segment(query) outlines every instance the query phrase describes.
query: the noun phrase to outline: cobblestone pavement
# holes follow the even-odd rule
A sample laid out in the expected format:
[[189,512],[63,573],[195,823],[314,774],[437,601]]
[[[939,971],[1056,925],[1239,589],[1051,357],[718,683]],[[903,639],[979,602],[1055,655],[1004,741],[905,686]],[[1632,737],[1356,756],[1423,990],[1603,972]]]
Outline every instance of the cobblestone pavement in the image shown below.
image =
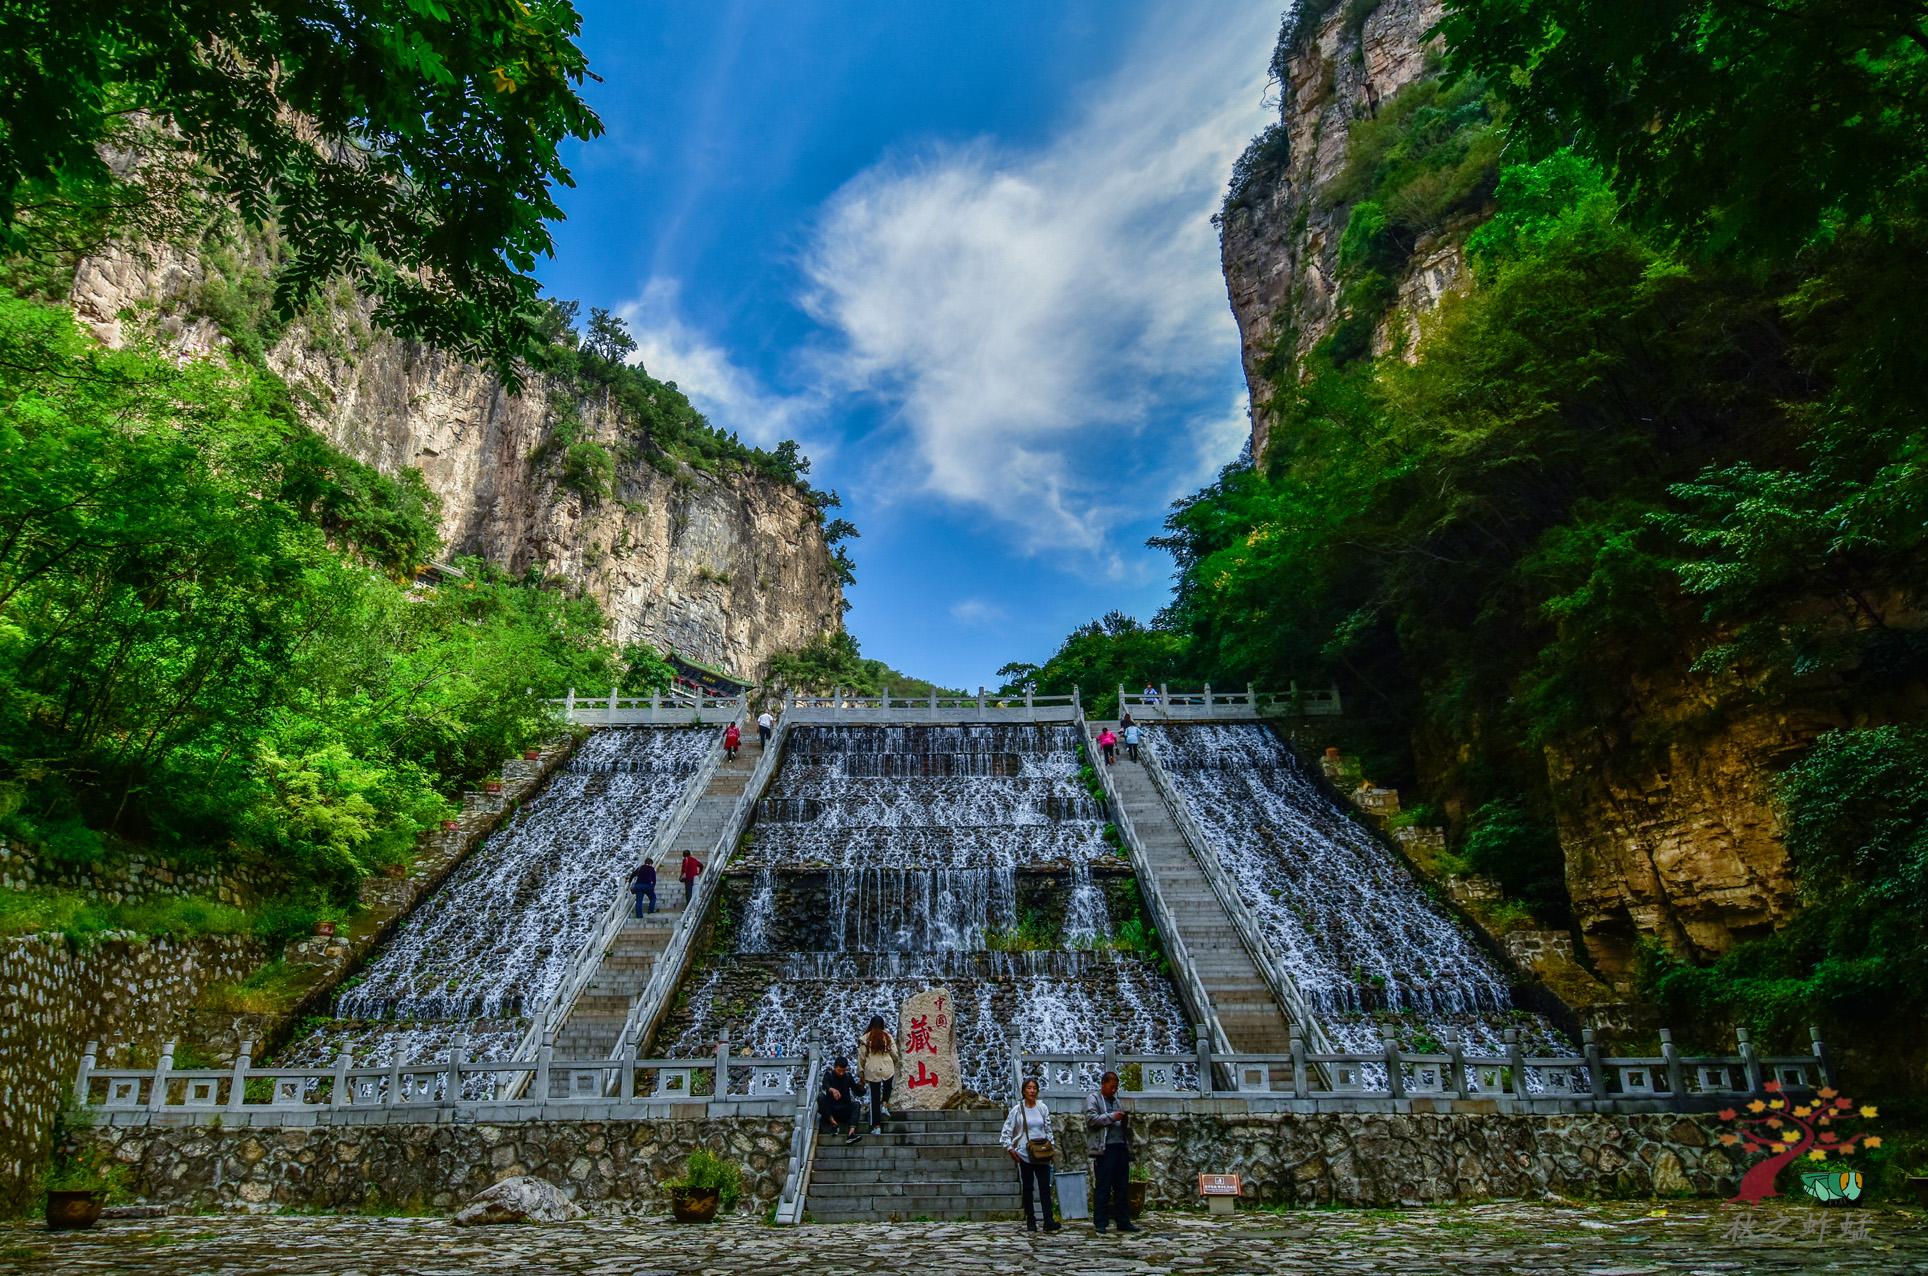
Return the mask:
[[179,1216],[155,1220],[103,1222],[93,1233],[49,1234],[35,1224],[0,1227],[0,1272],[70,1273],[142,1272],[158,1276],[229,1276],[242,1273],[325,1273],[332,1276],[584,1273],[596,1276],[650,1276],[655,1273],[773,1273],[808,1271],[939,1274],[961,1272],[1119,1274],[1280,1272],[1353,1273],[1641,1276],[1677,1273],[1928,1272],[1928,1217],[1917,1211],[1826,1209],[1803,1203],[1743,1210],[1699,1202],[1659,1209],[1637,1204],[1497,1204],[1407,1210],[1249,1211],[1232,1220],[1169,1212],[1149,1215],[1138,1236],[1094,1236],[1087,1225],[1069,1224],[1061,1235],[1032,1237],[1016,1223],[845,1224],[779,1229],[744,1220],[685,1227],[657,1217],[597,1218],[571,1224],[457,1228],[442,1219],[344,1216]]

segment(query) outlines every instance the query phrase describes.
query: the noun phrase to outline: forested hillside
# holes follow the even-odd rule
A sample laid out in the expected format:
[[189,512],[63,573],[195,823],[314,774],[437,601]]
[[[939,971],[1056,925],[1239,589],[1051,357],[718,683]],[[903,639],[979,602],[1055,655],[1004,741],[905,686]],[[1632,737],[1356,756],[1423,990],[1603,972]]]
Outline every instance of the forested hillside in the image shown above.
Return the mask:
[[[1337,231],[1335,301],[1310,344],[1291,300],[1268,316],[1254,431],[1267,445],[1173,508],[1161,540],[1177,564],[1174,600],[1148,628],[1120,616],[1075,634],[1041,670],[1013,669],[1055,691],[1155,678],[1341,685],[1349,712],[1341,732],[1374,777],[1416,788],[1450,824],[1454,853],[1552,923],[1577,922],[1604,974],[1633,982],[1677,1024],[1745,1023],[1787,1040],[1816,1018],[1842,1034],[1889,1039],[1927,1012],[1928,633],[1923,632],[1928,465],[1919,388],[1928,369],[1928,321],[1917,301],[1928,260],[1928,36],[1918,7],[1811,0],[1763,6],[1720,0],[1636,8],[1587,0],[1448,0],[1438,35],[1406,31],[1427,72],[1391,95],[1360,97],[1335,179],[1289,193]],[[1696,915],[1679,894],[1639,900],[1625,864],[1601,860],[1594,816],[1638,767],[1660,794],[1715,756],[1731,789],[1765,793],[1773,848],[1792,873]],[[1379,57],[1404,5],[1306,3],[1288,17],[1274,69],[1288,79],[1287,118],[1242,160],[1224,216],[1231,236],[1262,184],[1292,171],[1293,103],[1330,100],[1334,61]],[[1691,877],[1695,835],[1723,855],[1715,820],[1665,837],[1628,815],[1627,846]],[[1464,276],[1433,306],[1413,303],[1418,258],[1460,261]]]

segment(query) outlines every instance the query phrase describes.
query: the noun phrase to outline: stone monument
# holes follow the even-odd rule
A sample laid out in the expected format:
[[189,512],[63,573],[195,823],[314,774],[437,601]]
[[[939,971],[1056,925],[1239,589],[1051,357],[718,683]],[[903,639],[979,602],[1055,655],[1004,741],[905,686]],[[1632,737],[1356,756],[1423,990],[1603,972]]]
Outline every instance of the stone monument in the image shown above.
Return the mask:
[[909,997],[902,1005],[897,1039],[905,1066],[893,1089],[892,1108],[905,1110],[933,1110],[943,1108],[962,1088],[954,1036],[954,1000],[949,989],[940,986]]

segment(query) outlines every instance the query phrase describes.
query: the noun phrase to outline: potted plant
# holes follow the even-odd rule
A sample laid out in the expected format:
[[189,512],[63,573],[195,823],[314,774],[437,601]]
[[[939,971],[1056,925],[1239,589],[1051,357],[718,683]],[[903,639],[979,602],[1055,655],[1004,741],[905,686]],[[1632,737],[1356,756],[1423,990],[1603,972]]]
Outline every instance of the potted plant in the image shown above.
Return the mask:
[[323,919],[316,921],[314,928],[315,935],[321,937],[334,937],[337,932],[337,924],[334,920]]
[[720,1207],[726,1211],[734,1208],[742,1192],[741,1168],[704,1149],[699,1149],[692,1153],[680,1177],[663,1184],[669,1194],[674,1217],[681,1222],[707,1222],[712,1220]]
[[441,822],[441,828],[445,831],[454,831],[460,827],[460,821],[456,819],[443,819]]
[[82,1230],[94,1227],[109,1196],[120,1192],[120,1167],[110,1163],[104,1151],[94,1146],[76,1146],[71,1133],[90,1124],[86,1114],[70,1098],[57,1115],[53,1130],[54,1152],[46,1180],[46,1226],[49,1231]]
[[492,795],[499,794],[503,791],[503,782],[499,779],[489,779],[484,781],[484,788],[485,792]]
[[1127,1200],[1130,1217],[1137,1217],[1144,1212],[1150,1177],[1148,1168],[1141,1163],[1133,1162],[1129,1168]]
[[522,755],[525,761],[535,761],[540,760],[541,754],[540,749],[535,747],[531,747],[524,750]]

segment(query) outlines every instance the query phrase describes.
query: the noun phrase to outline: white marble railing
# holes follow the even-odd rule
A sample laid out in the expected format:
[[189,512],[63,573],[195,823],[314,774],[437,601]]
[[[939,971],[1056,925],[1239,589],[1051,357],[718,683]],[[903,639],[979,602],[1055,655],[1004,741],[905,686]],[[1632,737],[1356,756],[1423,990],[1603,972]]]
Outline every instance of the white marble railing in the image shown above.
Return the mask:
[[1130,694],[1122,684],[1117,688],[1120,712],[1128,712],[1138,721],[1253,719],[1275,717],[1338,716],[1342,713],[1341,695],[1336,687],[1303,690],[1293,681],[1284,692],[1260,692],[1248,683],[1242,692],[1217,691],[1207,682],[1201,691],[1173,690],[1164,684]]
[[742,720],[747,712],[748,698],[745,694],[715,695],[705,692],[691,692],[676,688],[643,696],[624,696],[617,688],[599,697],[578,696],[573,687],[564,698],[548,701],[572,725],[720,725]]

